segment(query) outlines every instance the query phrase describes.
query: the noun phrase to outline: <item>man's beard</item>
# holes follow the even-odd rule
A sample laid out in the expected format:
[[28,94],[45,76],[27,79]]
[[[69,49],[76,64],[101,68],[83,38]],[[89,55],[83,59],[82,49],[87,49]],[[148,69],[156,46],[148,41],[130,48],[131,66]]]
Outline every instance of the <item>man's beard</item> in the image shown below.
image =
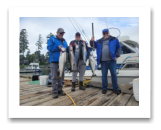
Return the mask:
[[108,39],[109,38],[109,34],[108,36],[104,36],[104,39]]

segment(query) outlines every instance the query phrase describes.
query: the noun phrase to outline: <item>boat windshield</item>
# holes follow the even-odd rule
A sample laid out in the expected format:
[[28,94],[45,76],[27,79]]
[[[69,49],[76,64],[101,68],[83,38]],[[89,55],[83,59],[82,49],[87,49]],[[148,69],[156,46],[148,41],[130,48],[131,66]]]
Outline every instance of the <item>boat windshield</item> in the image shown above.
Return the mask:
[[121,50],[121,54],[136,53],[134,51],[126,46],[120,42]]
[[[138,52],[139,52],[139,48],[132,44],[128,44],[130,47],[134,49]],[[126,42],[125,41],[125,43],[126,43]]]

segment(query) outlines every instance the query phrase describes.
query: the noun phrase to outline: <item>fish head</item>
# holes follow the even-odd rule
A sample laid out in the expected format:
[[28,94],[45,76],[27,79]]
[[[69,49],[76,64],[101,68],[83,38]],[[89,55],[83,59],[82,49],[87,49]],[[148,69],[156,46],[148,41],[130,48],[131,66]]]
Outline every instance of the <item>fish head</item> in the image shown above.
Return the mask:
[[76,45],[76,49],[79,49],[79,45]]
[[66,50],[66,48],[62,47],[61,50],[63,52],[67,51]]
[[69,51],[73,51],[73,47],[71,46],[69,46]]
[[85,44],[82,44],[83,47],[85,47]]
[[93,56],[93,51],[90,51],[90,56]]

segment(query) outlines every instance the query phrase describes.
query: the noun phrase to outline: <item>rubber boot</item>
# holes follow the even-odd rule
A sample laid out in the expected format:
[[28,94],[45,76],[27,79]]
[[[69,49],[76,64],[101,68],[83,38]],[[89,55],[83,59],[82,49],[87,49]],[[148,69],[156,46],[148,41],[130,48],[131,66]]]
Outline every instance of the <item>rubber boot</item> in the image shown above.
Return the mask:
[[65,93],[61,90],[62,91],[58,91],[58,94],[62,96],[65,96],[67,94]]
[[58,93],[54,92],[56,93],[53,93],[53,98],[58,98]]
[[79,84],[79,88],[80,90],[84,90],[87,89],[83,86],[83,82],[80,81]]
[[75,91],[75,82],[72,82],[72,86],[71,91]]

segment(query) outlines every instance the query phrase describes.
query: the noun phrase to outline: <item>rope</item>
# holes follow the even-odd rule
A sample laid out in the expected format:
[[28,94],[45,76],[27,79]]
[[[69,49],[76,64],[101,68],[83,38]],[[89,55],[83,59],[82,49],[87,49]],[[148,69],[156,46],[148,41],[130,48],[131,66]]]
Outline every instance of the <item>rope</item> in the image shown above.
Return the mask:
[[121,32],[118,28],[112,27],[107,29],[111,30],[109,29],[115,29],[119,31],[119,36],[117,37],[120,37],[121,33]]
[[74,18],[72,18],[76,25],[80,31],[81,35],[83,36],[86,41],[87,41],[83,34],[82,35],[81,30],[75,21]]
[[[83,83],[83,86],[86,87],[86,83],[90,82],[91,80],[91,78],[89,77],[84,77]],[[86,81],[85,80],[84,82],[85,79],[90,79]],[[80,85],[75,85],[78,86]]]
[[82,31],[82,34],[83,32],[85,36],[88,41],[90,41],[89,37],[87,35],[84,31],[83,29],[76,19],[75,20],[80,27]]
[[68,18],[72,24],[76,31],[77,32],[78,32],[74,25],[70,19],[69,16]]
[[73,99],[66,93],[64,89],[62,89],[64,92],[71,100],[74,105],[75,107],[76,105]]
[[[90,79],[90,80],[84,81],[83,79],[83,86],[87,87],[86,86],[86,82],[87,83],[91,81],[91,79],[92,78],[86,77],[83,78],[86,79],[86,78],[89,79]],[[64,89],[62,89],[66,95],[70,98],[74,106],[76,106],[76,105],[73,99],[71,98],[73,97],[71,97],[66,93]],[[80,85],[75,85],[78,86]]]
[[107,28],[108,28],[107,24],[107,20],[105,16],[106,24]]
[[82,31],[86,36],[89,42],[90,42],[90,39],[86,33],[82,30]]

